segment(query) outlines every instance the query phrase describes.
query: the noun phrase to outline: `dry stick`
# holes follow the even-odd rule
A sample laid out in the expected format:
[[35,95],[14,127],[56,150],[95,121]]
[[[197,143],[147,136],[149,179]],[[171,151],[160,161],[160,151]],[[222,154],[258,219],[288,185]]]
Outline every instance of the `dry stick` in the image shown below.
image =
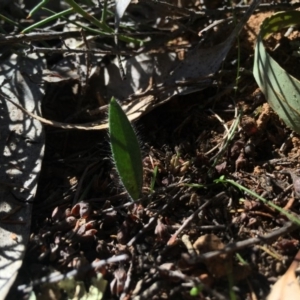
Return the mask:
[[[141,230],[139,230],[138,234],[133,237],[127,244],[128,247],[132,246],[133,243],[143,234],[150,229],[156,220],[157,220],[158,214],[154,217],[150,218],[149,222],[144,226],[143,227]],[[165,204],[163,208],[162,209],[162,210],[166,208],[168,205],[169,204]]]
[[[167,192],[174,188],[182,186],[181,185],[181,183],[173,183],[166,187],[160,188],[152,193],[152,194],[148,196],[148,200],[150,200],[156,195]],[[139,203],[139,201],[145,198],[141,198],[133,202],[128,202],[119,206],[113,207],[106,209],[102,210],[102,213],[105,213],[110,212],[114,210],[120,209],[132,206],[136,203]],[[123,195],[127,194],[127,192],[123,192],[116,196],[108,197],[108,198],[106,197],[105,199],[112,199],[121,195]],[[92,201],[91,199],[90,201]]]
[[[99,122],[90,122],[82,124],[71,124],[53,121],[46,119],[26,110],[23,106],[17,103],[11,99],[2,92],[0,90],[0,96],[3,96],[5,99],[13,104],[23,112],[28,115],[44,124],[63,129],[92,130],[102,130],[108,128],[108,122],[103,123]],[[154,98],[153,94],[148,96],[141,99],[134,100],[128,105],[124,105],[123,108],[127,115],[129,121],[135,120],[156,107],[165,103],[170,100],[170,97],[158,103],[154,103]]]
[[[218,148],[222,146],[220,145],[223,145],[227,138],[230,134],[230,130],[229,130],[227,125],[225,121],[217,114],[214,112],[212,111],[214,110],[209,109],[209,110],[220,122],[225,129],[226,132],[223,138],[221,143],[218,144],[214,147],[205,153],[206,156],[214,151]],[[219,150],[218,154],[220,152]],[[232,126],[231,127],[232,129]]]
[[251,283],[249,279],[247,277],[246,281],[247,279],[247,284],[249,288],[250,294],[250,299],[253,300],[258,300],[258,299],[253,288]]
[[[196,228],[198,231],[209,230],[225,230],[226,228],[226,226],[224,225],[204,225],[202,226],[196,226]],[[167,225],[167,229],[171,231],[176,230],[181,226],[179,225]]]
[[203,33],[207,33],[208,31],[213,29],[214,27],[219,25],[225,22],[227,22],[233,20],[233,17],[229,17],[229,18],[218,20],[215,21],[211,24],[207,26],[198,33],[199,36],[202,36]]
[[283,235],[289,233],[300,227],[289,221],[287,222],[286,222],[284,226],[264,236],[259,236],[255,238],[251,238],[244,241],[228,243],[224,248],[224,249],[216,251],[212,251],[198,256],[194,259],[192,258],[188,258],[187,261],[191,264],[197,263],[198,262],[207,260],[218,256],[222,254],[228,254],[239,250],[262,242],[266,243]]
[[227,136],[230,132],[226,123],[222,118],[211,109],[208,109],[208,111],[210,111],[220,122],[225,129]]
[[144,300],[153,299],[155,295],[158,295],[160,289],[164,287],[164,282],[160,280],[155,282],[141,293],[141,294],[132,298],[134,300]]
[[[153,88],[153,77],[151,76],[149,80],[149,84],[147,88],[144,91],[140,92],[136,92],[136,93],[129,96],[129,100],[141,98],[143,96],[147,96],[147,93],[150,92]],[[104,112],[108,109],[108,105],[104,105],[97,108],[89,110],[87,110],[87,113],[91,116],[93,116]],[[127,54],[128,56],[128,53]]]
[[76,37],[80,37],[80,35],[81,35],[79,31],[71,31],[67,32],[53,32],[33,33],[26,34],[12,35],[0,35],[0,45],[3,44],[8,44],[24,42],[47,40],[56,39],[60,39]]
[[109,128],[107,123],[103,124],[98,124],[94,122],[90,122],[82,124],[71,124],[53,121],[46,119],[35,114],[27,110],[21,105],[17,103],[11,99],[7,96],[0,92],[0,96],[3,96],[5,99],[13,104],[23,112],[28,115],[44,124],[64,129],[72,129],[93,130],[100,130]]
[[196,252],[189,238],[189,235],[185,234],[181,237],[181,240],[185,246],[188,252],[191,257],[195,257],[196,256]]
[[[215,165],[218,159],[224,152],[227,149],[229,141],[232,140],[236,132],[236,129],[239,124],[241,118],[241,114],[237,115],[237,106],[235,109],[235,114],[234,121],[231,125],[230,129],[229,134],[225,133],[226,138],[227,139],[223,138],[223,143],[220,148],[218,152],[212,157],[208,160],[210,161],[214,161],[213,165]],[[207,155],[206,153],[205,155]]]
[[13,183],[7,182],[0,180],[0,185],[7,186],[12,188],[16,188],[20,189],[29,190],[29,188],[22,185]]
[[180,189],[162,208],[160,211],[158,211],[154,217],[150,218],[149,222],[131,239],[127,244],[128,247],[132,246],[135,241],[149,229],[151,228],[154,223],[157,219],[160,214],[170,205],[171,201],[175,199],[179,196],[182,191],[182,189]]
[[185,221],[175,233],[169,240],[167,244],[168,245],[172,245],[177,237],[182,231],[184,229],[188,226],[191,222],[203,209],[209,205],[214,201],[218,199],[222,198],[226,196],[225,192],[222,192],[220,193],[208,200],[196,210],[193,214],[188,217]]
[[[82,97],[86,95],[86,92],[89,84],[89,80],[91,69],[91,54],[90,52],[86,52],[85,54],[86,68],[85,81],[82,88],[81,93],[81,95]],[[86,50],[90,50],[90,46],[86,37],[85,31],[81,30],[82,38],[84,42],[86,49]]]
[[[251,5],[246,5],[226,6],[215,9],[207,9],[194,12],[196,15],[201,14],[199,15],[208,14],[214,14],[217,12],[232,12],[234,11],[239,12],[243,11],[247,9],[252,5],[250,4]],[[290,9],[295,8],[293,9],[300,7],[300,3],[297,2],[293,3],[274,3],[274,1],[270,2],[272,3],[265,3],[259,4],[259,6],[255,9],[261,11],[265,10],[286,9]]]
[[126,280],[124,286],[124,290],[121,295],[120,298],[120,300],[127,299],[127,295],[128,297],[131,281],[133,267],[133,263],[134,257],[132,257],[132,258],[129,269],[128,268]]
[[[225,129],[226,132],[223,138],[222,137],[222,142],[217,144],[217,145],[205,153],[206,156],[214,151],[219,148],[220,148],[217,154],[213,156],[214,157],[209,160],[211,160],[215,159],[223,150],[224,149],[220,146],[223,146],[225,142],[226,144],[227,139],[229,139],[232,132],[232,130],[235,126],[235,122],[232,123],[230,129],[228,129],[228,127],[224,120],[222,119],[215,113],[210,109],[209,109],[221,123]],[[239,120],[237,120],[236,115],[234,120],[239,122]],[[235,108],[235,113],[237,109],[238,108]]]
[[14,208],[11,210],[12,211],[6,213],[0,220],[0,222],[8,219],[13,215],[19,211],[22,207],[23,206],[19,206]]
[[[48,276],[43,277],[40,279],[36,280],[31,283],[32,286],[40,285],[44,283],[52,283],[57,282],[63,280],[67,278],[72,278],[76,276],[81,273],[84,273],[88,271],[93,269],[100,268],[108,264],[122,261],[130,259],[128,258],[130,257],[126,254],[122,254],[122,255],[117,256],[95,262],[81,268],[73,270],[65,274],[51,274]],[[18,290],[22,290],[27,287],[25,286],[27,285],[20,285],[22,286],[18,286]]]
[[293,171],[289,169],[284,169],[286,170],[283,170],[279,173],[288,174],[289,174],[293,182],[294,191],[295,193],[295,197],[298,198],[300,197],[300,177],[296,175]]
[[[203,283],[197,278],[193,277],[190,277],[184,274],[180,271],[175,271],[169,270],[163,267],[157,267],[160,273],[166,275],[171,278],[178,280],[179,279],[186,282],[192,283],[192,286],[199,285],[203,288],[206,292],[215,297],[215,299],[221,300],[225,300],[227,298],[222,295]],[[132,298],[133,300],[137,300],[152,299],[154,295],[158,294],[160,289],[165,287],[162,280],[153,283],[150,287],[146,289],[139,295]]]
[[272,249],[270,249],[266,246],[264,245],[260,246],[262,245],[257,245],[257,248],[264,252],[275,259],[275,260],[282,261],[284,260],[284,256],[282,255],[281,255],[274,250]]
[[[124,68],[122,64],[121,56],[118,53],[117,55],[117,59],[120,75],[123,81],[124,80],[126,79],[126,76]],[[118,32],[117,33],[118,28],[116,28],[115,31],[114,42],[115,40],[116,51],[119,52],[119,47],[117,34]]]
[[0,223],[12,224],[17,225],[17,224],[19,225],[23,225],[27,224],[26,221],[10,220],[4,219],[6,220],[0,220]]
[[180,271],[177,271],[169,270],[163,267],[158,267],[159,270],[164,273],[167,273],[169,277],[173,278],[180,279],[187,282],[191,282],[195,284],[196,283],[200,284],[203,289],[204,290],[217,298],[215,299],[223,300],[227,299],[226,297],[212,289],[207,285],[203,284],[199,279],[194,280],[196,279],[194,277],[190,277],[184,274]]
[[[110,55],[115,54],[115,55],[119,54],[126,55],[131,54],[128,50],[126,51],[119,51],[119,52],[114,49],[109,50],[93,49],[75,49],[53,48],[49,48],[32,46],[31,45],[30,49],[26,50],[26,53],[45,53],[49,54],[60,53],[60,54],[67,53],[74,53],[83,54],[87,53],[94,54],[106,54]],[[135,55],[141,53],[137,51],[136,51],[131,53]]]

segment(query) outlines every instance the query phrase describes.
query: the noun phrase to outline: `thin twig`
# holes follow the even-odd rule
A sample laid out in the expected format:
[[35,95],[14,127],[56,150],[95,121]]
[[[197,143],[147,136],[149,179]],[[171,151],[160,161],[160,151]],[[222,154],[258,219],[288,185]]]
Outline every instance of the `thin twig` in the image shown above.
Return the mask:
[[[89,81],[91,69],[91,54],[89,51],[85,53],[86,68],[86,72],[84,80],[84,84],[82,84],[81,96],[84,97],[86,94],[87,89],[89,85]],[[84,42],[86,49],[86,50],[90,50],[90,46],[87,39],[85,32],[82,30],[81,29],[82,38]]]
[[32,33],[27,34],[11,35],[0,35],[0,44],[10,44],[24,42],[40,41],[43,40],[62,39],[76,37],[80,37],[80,32],[78,31],[71,31],[67,32],[52,32]]
[[[119,51],[119,52],[114,49],[109,50],[95,49],[75,49],[53,48],[39,47],[35,46],[31,46],[30,49],[26,49],[26,53],[45,53],[50,54],[61,53],[59,54],[67,53],[76,54],[74,53],[81,54],[87,54],[85,53],[94,54],[100,54],[115,55],[119,54],[126,55],[124,54],[129,55],[130,51],[129,50],[123,51]],[[132,51],[133,56],[140,53],[136,51]]]
[[225,121],[217,114],[211,109],[208,110],[220,121],[220,122],[225,129],[226,133],[229,134],[229,130],[227,125]]
[[[104,266],[108,264],[114,263],[126,260],[130,257],[126,254],[122,254],[122,255],[117,256],[109,258],[109,259],[97,261],[90,264],[81,268],[73,270],[65,274],[57,274],[57,273],[46,276],[32,282],[31,285],[35,286],[40,285],[44,283],[52,283],[57,282],[63,280],[67,278],[72,278],[76,276],[81,273],[85,273],[90,270],[103,267]],[[18,286],[18,290],[23,290],[28,287],[25,286],[27,285],[20,285],[22,286]]]
[[204,290],[210,294],[215,297],[219,300],[223,300],[227,299],[226,297],[219,293],[214,289],[212,289],[207,285],[203,283],[198,279],[195,280],[195,278],[190,277],[184,274],[180,271],[174,270],[175,271],[162,267],[158,267],[158,268],[162,273],[166,273],[169,277],[175,279],[179,279],[186,282],[193,282],[195,286],[198,283],[203,289]]
[[129,292],[131,281],[132,276],[133,264],[134,257],[132,257],[132,258],[129,269],[128,268],[126,280],[124,286],[124,290],[121,295],[120,298],[120,300],[128,299],[127,298]]
[[183,229],[187,227],[191,222],[203,209],[209,205],[214,201],[217,199],[218,199],[222,198],[226,196],[225,192],[222,192],[220,193],[208,200],[202,205],[193,213],[188,217],[180,227],[169,240],[167,244],[168,245],[172,245],[177,237],[183,230]]
[[300,227],[289,221],[287,222],[286,222],[284,226],[264,236],[260,236],[242,241],[229,243],[221,250],[208,252],[200,255],[193,259],[194,258],[189,258],[187,259],[188,263],[192,264],[208,260],[218,256],[222,254],[227,254],[238,251],[242,249],[256,244],[263,243],[267,243],[279,237],[289,233],[295,230]]
[[127,244],[128,247],[132,246],[134,242],[148,230],[149,230],[157,219],[158,217],[174,200],[175,199],[181,194],[182,190],[179,190],[173,197],[169,199],[167,203],[156,213],[154,217],[150,218],[149,222],[131,239]]

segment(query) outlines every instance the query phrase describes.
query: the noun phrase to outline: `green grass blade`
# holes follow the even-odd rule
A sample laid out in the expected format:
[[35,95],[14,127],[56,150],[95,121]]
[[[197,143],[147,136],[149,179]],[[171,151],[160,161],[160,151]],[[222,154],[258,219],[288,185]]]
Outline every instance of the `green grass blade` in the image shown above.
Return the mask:
[[27,19],[32,17],[32,15],[36,13],[42,6],[46,5],[49,1],[50,0],[43,0],[39,3],[32,9],[27,17]]
[[38,28],[45,25],[50,22],[68,14],[72,13],[73,12],[73,8],[70,8],[54,15],[48,17],[42,20],[31,25],[23,30],[22,31],[21,33],[27,33],[31,31],[36,28]]
[[265,204],[271,207],[281,214],[286,216],[290,221],[299,226],[300,226],[300,219],[296,216],[282,208],[273,203],[273,202],[266,199],[257,194],[251,190],[250,190],[231,179],[226,179],[225,176],[221,176],[220,178],[215,180],[214,182],[217,183],[229,183],[234,186],[241,190],[251,195],[259,200]]
[[133,200],[136,200],[140,197],[143,183],[143,172],[141,152],[136,135],[126,115],[120,106],[114,98],[112,98],[109,107],[109,130],[111,147],[113,158],[117,171],[126,190]]
[[155,166],[154,171],[153,169],[153,174],[151,180],[150,189],[150,193],[151,195],[154,191],[154,188],[157,176],[158,166]]
[[104,31],[108,33],[113,33],[113,30],[107,25],[103,23],[87,12],[83,9],[73,0],[65,0],[74,10],[76,12],[82,16],[84,18],[90,22],[97,27]]
[[[21,33],[27,33],[48,23],[49,22],[57,19],[73,12],[77,13],[87,20],[101,30],[93,30],[92,28],[86,27],[87,30],[93,33],[114,36],[114,30],[108,26],[105,22],[100,21],[80,7],[74,0],[65,0],[65,2],[69,4],[71,8],[55,14],[44,19],[38,22],[31,25],[23,30]],[[138,44],[142,45],[145,41],[138,39],[127,36],[122,35],[118,35],[119,39],[125,42]],[[47,1],[41,1],[30,13],[34,12],[44,5]],[[83,28],[85,26],[80,26]]]

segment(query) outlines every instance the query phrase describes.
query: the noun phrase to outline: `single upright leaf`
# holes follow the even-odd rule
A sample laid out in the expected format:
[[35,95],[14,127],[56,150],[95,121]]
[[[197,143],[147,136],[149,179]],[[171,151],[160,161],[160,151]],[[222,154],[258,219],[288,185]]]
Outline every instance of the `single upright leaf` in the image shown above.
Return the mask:
[[112,98],[109,107],[109,129],[111,148],[114,162],[121,180],[125,188],[133,200],[137,200],[140,196],[142,188],[143,178],[143,172],[141,152],[136,135],[126,115],[120,106],[114,98]]
[[266,98],[268,102],[273,109],[285,123],[285,124],[298,133],[300,133],[300,81],[295,78],[280,66],[267,52],[264,46],[263,41],[266,37],[280,29],[297,24],[300,24],[300,11],[289,11],[285,12],[279,12],[264,20],[260,28],[260,32],[258,36],[255,51],[254,66],[253,73],[256,81]]

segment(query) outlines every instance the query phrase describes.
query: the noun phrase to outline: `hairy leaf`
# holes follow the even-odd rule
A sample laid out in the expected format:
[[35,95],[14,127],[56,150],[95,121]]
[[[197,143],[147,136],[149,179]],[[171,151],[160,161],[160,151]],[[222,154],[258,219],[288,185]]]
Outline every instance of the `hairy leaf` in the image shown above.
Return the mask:
[[125,188],[133,200],[137,200],[140,196],[143,182],[143,173],[141,153],[138,141],[135,133],[130,122],[121,107],[114,98],[112,98],[109,107],[109,129],[111,148],[114,162],[121,180]]

